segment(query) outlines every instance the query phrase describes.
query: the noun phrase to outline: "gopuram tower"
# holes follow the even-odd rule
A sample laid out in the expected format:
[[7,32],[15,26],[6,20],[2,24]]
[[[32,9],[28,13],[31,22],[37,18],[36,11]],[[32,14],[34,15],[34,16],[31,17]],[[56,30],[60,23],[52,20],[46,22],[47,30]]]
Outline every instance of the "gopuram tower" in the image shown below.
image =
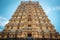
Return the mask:
[[33,38],[35,40],[59,40],[60,38],[60,34],[57,32],[56,31],[54,27],[51,23],[49,19],[48,20],[48,16],[47,16],[39,3],[40,2],[26,1],[24,2],[23,0],[20,5],[18,7],[14,13],[14,14],[11,19],[10,19],[8,24],[5,25],[5,29],[1,32],[0,33],[0,40],[6,40],[4,39],[8,40],[12,40],[10,39],[14,40],[12,39],[17,40],[17,39],[20,40],[24,40],[29,37]]

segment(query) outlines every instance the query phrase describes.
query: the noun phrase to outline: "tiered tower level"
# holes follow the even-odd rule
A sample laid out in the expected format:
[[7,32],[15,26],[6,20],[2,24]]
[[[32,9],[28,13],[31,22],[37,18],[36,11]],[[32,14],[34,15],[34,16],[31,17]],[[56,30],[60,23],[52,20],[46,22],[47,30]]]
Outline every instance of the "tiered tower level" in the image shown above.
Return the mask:
[[34,38],[47,38],[60,39],[60,34],[56,32],[56,31],[54,27],[51,23],[49,19],[48,18],[48,17],[43,10],[40,4],[38,3],[40,2],[35,2],[31,1],[25,2],[22,1],[20,5],[19,5],[11,19],[10,19],[8,24],[6,24],[5,28],[0,34],[0,38],[25,38],[29,36],[29,35],[33,37]]

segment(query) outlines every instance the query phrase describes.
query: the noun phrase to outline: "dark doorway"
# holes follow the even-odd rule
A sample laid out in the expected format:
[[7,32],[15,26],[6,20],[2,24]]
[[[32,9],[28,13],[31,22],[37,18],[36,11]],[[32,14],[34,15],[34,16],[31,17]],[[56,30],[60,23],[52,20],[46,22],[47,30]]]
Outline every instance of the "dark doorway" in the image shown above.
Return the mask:
[[26,40],[34,40],[34,38],[33,38],[31,33],[28,33],[27,36]]
[[30,33],[28,33],[28,37],[32,37],[32,34]]

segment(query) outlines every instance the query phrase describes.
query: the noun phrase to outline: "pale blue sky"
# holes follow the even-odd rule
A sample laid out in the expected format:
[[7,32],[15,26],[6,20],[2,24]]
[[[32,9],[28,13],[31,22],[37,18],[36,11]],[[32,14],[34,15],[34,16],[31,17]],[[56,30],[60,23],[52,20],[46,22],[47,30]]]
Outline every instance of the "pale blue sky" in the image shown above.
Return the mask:
[[[60,0],[31,0],[34,1],[38,1],[44,10],[46,14],[51,21],[52,24],[54,25],[57,32],[60,32]],[[0,0],[0,30],[1,32],[4,28],[4,27],[8,21],[14,13],[17,8],[19,5],[21,1],[29,1],[27,0]]]

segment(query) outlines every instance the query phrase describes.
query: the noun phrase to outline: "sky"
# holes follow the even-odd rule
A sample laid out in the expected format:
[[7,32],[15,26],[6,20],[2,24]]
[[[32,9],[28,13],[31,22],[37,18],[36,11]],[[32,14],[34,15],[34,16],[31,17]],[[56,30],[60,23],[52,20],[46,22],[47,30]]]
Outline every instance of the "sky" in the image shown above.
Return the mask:
[[[56,30],[56,31],[60,33],[60,0],[31,0],[34,1],[38,1],[39,3],[42,7],[44,11],[48,17],[51,21],[51,22],[54,26]],[[30,1],[28,0],[0,0],[0,31],[3,31],[5,27],[5,25],[9,22],[9,18],[10,20],[12,16],[16,10],[19,5],[20,5],[21,1]]]

